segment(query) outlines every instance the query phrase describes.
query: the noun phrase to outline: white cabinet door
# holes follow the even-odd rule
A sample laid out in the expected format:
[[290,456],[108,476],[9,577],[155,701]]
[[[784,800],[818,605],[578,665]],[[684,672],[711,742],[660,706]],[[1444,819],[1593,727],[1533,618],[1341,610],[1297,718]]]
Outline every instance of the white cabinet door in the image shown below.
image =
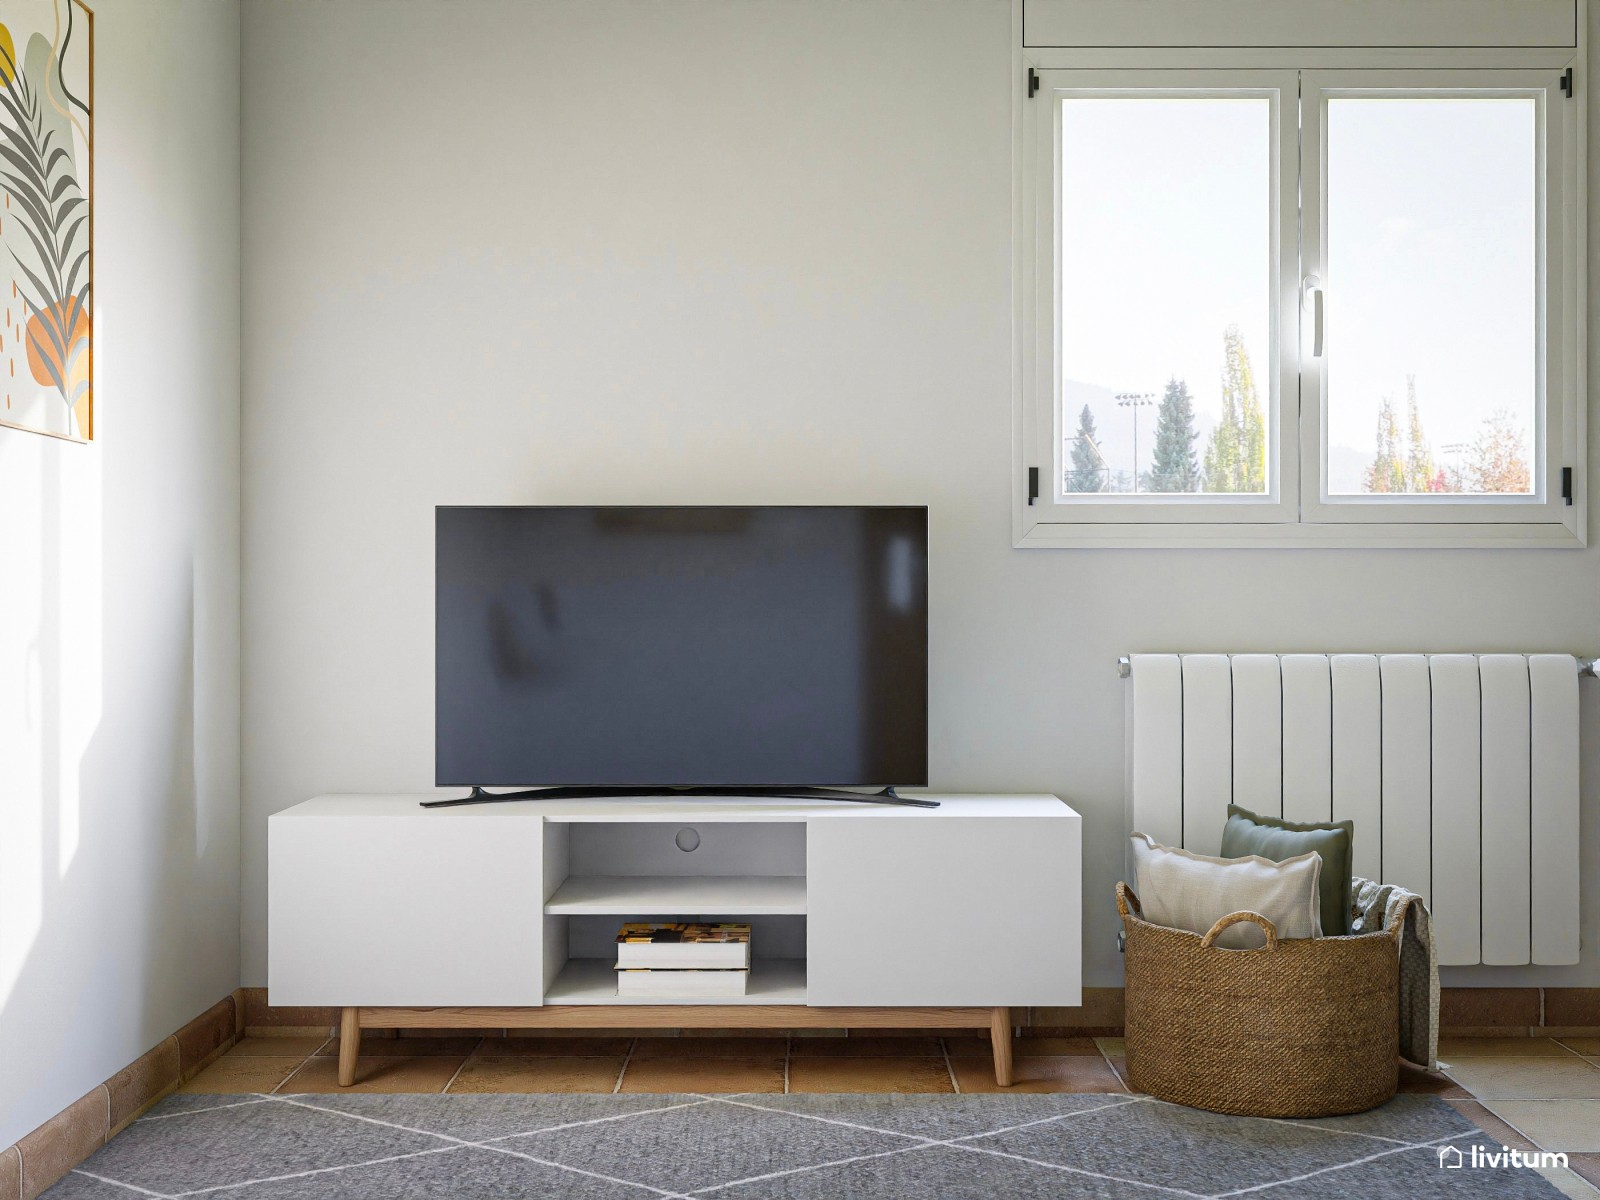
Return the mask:
[[269,819],[269,995],[274,1005],[395,1006],[529,1006],[543,1003],[542,819],[525,816],[444,811],[411,815],[278,815]]
[[813,818],[807,827],[807,1004],[827,1006],[1072,1006],[1081,1003],[1081,834],[1079,818],[1070,812],[1061,817],[852,816],[844,819]]

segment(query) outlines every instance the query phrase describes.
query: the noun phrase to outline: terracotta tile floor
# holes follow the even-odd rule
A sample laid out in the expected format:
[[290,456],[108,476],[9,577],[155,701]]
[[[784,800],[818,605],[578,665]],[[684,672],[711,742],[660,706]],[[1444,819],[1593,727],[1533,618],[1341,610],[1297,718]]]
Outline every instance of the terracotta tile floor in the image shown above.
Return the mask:
[[[816,1092],[996,1092],[986,1038],[872,1035],[856,1037],[521,1037],[368,1038],[354,1090],[365,1092],[592,1092]],[[1400,1090],[1437,1094],[1505,1145],[1569,1153],[1572,1189],[1596,1183],[1590,1194],[1600,1195],[1600,1040],[1592,1039],[1446,1039],[1440,1046],[1441,1073],[1401,1068]],[[249,1037],[186,1084],[183,1091],[207,1093],[299,1093],[336,1091],[335,1041],[302,1037]],[[1037,1038],[1015,1042],[1016,1091],[1114,1094],[1128,1091],[1122,1038]]]

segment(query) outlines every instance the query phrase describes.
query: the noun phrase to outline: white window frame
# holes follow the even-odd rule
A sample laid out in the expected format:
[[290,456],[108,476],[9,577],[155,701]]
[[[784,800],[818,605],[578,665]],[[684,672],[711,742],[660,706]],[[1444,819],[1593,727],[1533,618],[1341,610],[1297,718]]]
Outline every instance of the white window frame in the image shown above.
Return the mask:
[[[1018,159],[1013,543],[1020,547],[1169,546],[1561,547],[1586,545],[1586,127],[1581,21],[1578,49],[1019,49],[1013,152]],[[1325,112],[1317,89],[1512,89],[1543,94],[1542,425],[1534,456],[1536,496],[1378,501],[1325,495],[1321,363],[1302,351],[1302,276],[1318,274],[1324,255],[1321,243],[1324,138],[1320,128],[1301,131]],[[1060,286],[1055,238],[1059,97],[1121,89],[1286,89],[1275,126],[1275,158],[1298,165],[1300,197],[1278,194],[1270,416],[1276,454],[1276,489],[1267,496],[1183,499],[1062,495],[1059,333],[1054,313]],[[1298,174],[1294,166],[1278,170],[1276,188],[1290,194]],[[1572,467],[1572,504],[1561,498],[1562,467]],[[1557,82],[1569,67],[1576,83],[1571,101]],[[1035,96],[1027,95],[1030,68],[1037,80]]]
[[[1295,312],[1299,288],[1297,198],[1282,165],[1299,157],[1295,112],[1298,77],[1293,70],[1049,70],[1033,102],[1046,101],[1033,130],[1035,160],[1052,164],[1036,173],[1034,201],[1035,245],[1049,248],[1040,253],[1034,391],[1053,400],[1035,407],[1034,444],[1049,447],[1048,468],[1042,464],[1039,494],[1030,508],[1041,523],[1092,522],[1127,526],[1174,523],[1279,524],[1298,521],[1300,459],[1295,411],[1298,385],[1295,346],[1300,332]],[[1214,495],[1176,500],[1160,493],[1064,494],[1062,488],[1066,414],[1053,398],[1061,396],[1063,367],[1056,307],[1063,285],[1060,248],[1055,242],[1062,181],[1060,99],[1114,97],[1120,94],[1204,98],[1260,97],[1271,105],[1269,277],[1260,282],[1271,290],[1268,357],[1263,374],[1271,466],[1267,494]],[[1160,281],[1151,281],[1151,303],[1171,302],[1162,294]]]
[[[1561,493],[1561,466],[1579,466],[1563,421],[1567,397],[1562,351],[1563,321],[1551,322],[1548,314],[1565,311],[1561,293],[1566,216],[1561,201],[1566,153],[1560,124],[1577,101],[1567,102],[1549,71],[1493,69],[1433,70],[1321,70],[1302,73],[1304,232],[1302,251],[1307,275],[1323,281],[1337,297],[1337,282],[1328,273],[1325,219],[1327,212],[1327,100],[1349,96],[1516,96],[1534,99],[1539,111],[1539,129],[1547,134],[1536,149],[1537,325],[1541,353],[1537,362],[1535,427],[1530,456],[1534,496],[1417,496],[1398,502],[1375,496],[1329,496],[1321,457],[1326,452],[1325,357],[1305,361],[1302,371],[1302,466],[1308,481],[1303,503],[1308,521],[1391,522],[1415,521],[1418,511],[1426,511],[1431,521],[1476,524],[1507,524],[1523,516],[1523,523],[1560,524],[1566,508]],[[1327,345],[1329,356],[1337,351],[1336,338]]]

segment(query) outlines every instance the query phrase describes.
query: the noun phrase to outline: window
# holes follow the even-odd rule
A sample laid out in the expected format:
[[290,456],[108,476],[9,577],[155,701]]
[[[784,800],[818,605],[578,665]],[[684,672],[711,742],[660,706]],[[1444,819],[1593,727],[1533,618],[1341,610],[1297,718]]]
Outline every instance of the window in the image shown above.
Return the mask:
[[[1327,231],[1323,240],[1329,278],[1339,279],[1338,354],[1325,371],[1327,492],[1334,496],[1533,494],[1528,448],[1537,444],[1537,275],[1536,100],[1530,96],[1466,96],[1365,93],[1326,98]],[[1440,259],[1449,261],[1448,294],[1438,292]],[[1380,313],[1409,313],[1406,323],[1381,320]]]
[[[1271,365],[1273,146],[1279,96],[1273,91],[1218,93],[1142,90],[1136,94],[1078,91],[1063,96],[1060,117],[1062,180],[1058,217],[1063,429],[1067,447],[1062,488],[1075,496],[1267,495],[1272,388],[1269,370],[1257,386],[1254,369]],[[1203,466],[1187,436],[1201,425],[1232,435],[1207,449]]]
[[1249,68],[1206,67],[1042,68],[1024,109],[1023,390],[1018,436],[1020,467],[1017,544],[1582,544],[1583,393],[1581,120],[1561,69]]

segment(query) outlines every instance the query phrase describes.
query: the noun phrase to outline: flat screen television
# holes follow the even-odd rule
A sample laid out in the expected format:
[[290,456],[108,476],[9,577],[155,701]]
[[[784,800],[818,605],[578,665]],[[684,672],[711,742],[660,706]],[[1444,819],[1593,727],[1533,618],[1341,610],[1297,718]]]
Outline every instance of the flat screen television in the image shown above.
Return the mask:
[[927,509],[923,507],[439,507],[436,514],[436,783],[444,787],[557,787],[573,790],[768,789],[916,785],[927,783]]

